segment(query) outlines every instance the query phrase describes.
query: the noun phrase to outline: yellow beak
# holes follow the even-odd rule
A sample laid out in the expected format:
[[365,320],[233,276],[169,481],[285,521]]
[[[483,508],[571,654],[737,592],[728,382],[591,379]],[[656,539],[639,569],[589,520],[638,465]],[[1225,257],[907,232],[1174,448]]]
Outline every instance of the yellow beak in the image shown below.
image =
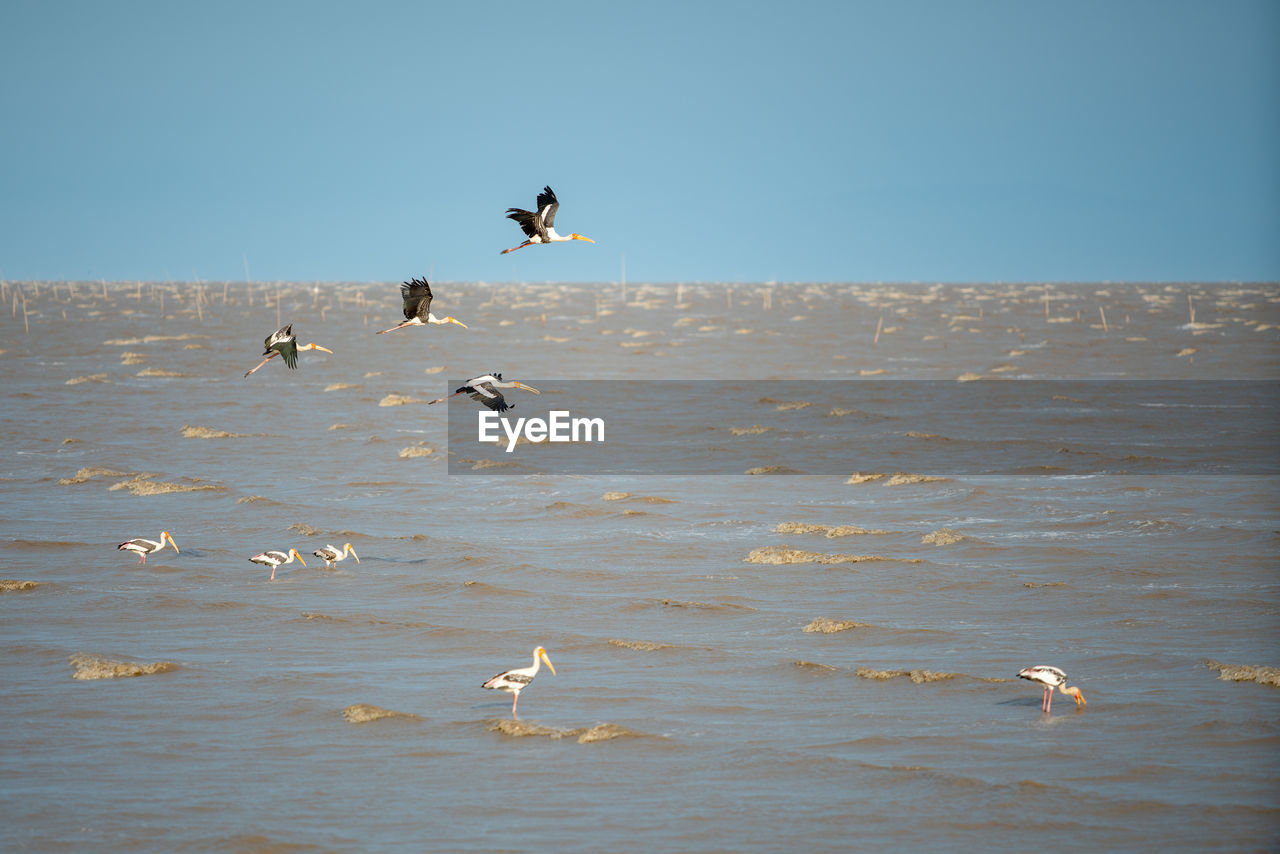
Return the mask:
[[447,321],[455,324],[460,326],[464,328],[469,328],[466,324],[450,316],[451,317],[446,318]]
[[575,233],[571,236],[575,239],[593,243],[596,241],[588,237]]
[[535,388],[526,385],[516,380],[515,385],[516,387],[536,394],[540,394],[540,391]]
[[293,548],[292,552],[295,557],[301,562],[304,567],[306,566],[306,562],[298,552]]
[[544,662],[554,675],[556,675],[555,669],[552,663],[543,649],[539,654],[542,661]]

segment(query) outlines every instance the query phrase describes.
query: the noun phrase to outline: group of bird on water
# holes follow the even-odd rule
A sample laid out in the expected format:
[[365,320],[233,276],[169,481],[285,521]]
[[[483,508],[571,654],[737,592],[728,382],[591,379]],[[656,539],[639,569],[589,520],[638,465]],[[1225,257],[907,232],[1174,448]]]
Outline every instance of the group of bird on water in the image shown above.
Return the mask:
[[[537,195],[537,211],[509,208],[506,216],[518,223],[526,237],[526,241],[499,254],[506,254],[526,246],[578,240],[594,243],[592,239],[577,233],[561,236],[553,228],[559,204],[552,187],[547,186]],[[375,334],[384,334],[415,326],[454,324],[466,329],[466,324],[452,316],[438,317],[430,311],[433,295],[427,279],[413,278],[400,286],[405,321]],[[540,395],[539,390],[518,381],[504,381],[500,372],[474,377],[449,396],[429,401],[432,405],[464,393],[494,411],[507,411],[513,405],[506,402],[500,389],[519,389]],[[333,354],[331,349],[315,343],[299,345],[291,322],[266,337],[261,361],[243,375],[247,378],[278,356],[290,370],[297,370],[299,351],[318,351]],[[554,675],[555,670],[544,648],[540,646],[534,650],[532,666],[503,671],[483,683],[484,688],[506,691],[513,695],[512,713],[515,717],[520,691],[531,683],[544,662]],[[147,556],[170,546],[177,554],[181,551],[167,529],[155,540],[137,538],[118,544],[117,549],[138,554],[140,565],[145,565]],[[284,550],[268,550],[250,557],[249,562],[271,567],[270,581],[275,579],[277,569],[296,560],[306,567],[306,561],[295,547]],[[313,552],[314,556],[323,560],[330,569],[350,555],[361,562],[352,544],[348,542],[340,549],[330,544]]]
[[[592,239],[575,232],[562,236],[555,231],[554,222],[559,203],[551,187],[547,185],[537,197],[537,209],[533,211],[509,207],[506,216],[516,222],[526,236],[525,241],[500,253],[506,254],[528,246],[577,240],[595,243]],[[430,311],[433,295],[427,279],[413,278],[400,286],[405,321],[375,334],[384,334],[415,326],[455,324],[465,329],[467,325],[453,316],[437,317]],[[449,396],[429,401],[433,405],[463,393],[492,410],[502,412],[511,408],[499,390],[516,388],[539,395],[539,390],[518,381],[504,381],[500,372],[474,377]],[[512,714],[516,718],[519,693],[533,681],[544,662],[554,675],[555,670],[544,647],[534,648],[531,666],[503,671],[482,683],[483,688],[505,691],[513,695]],[[299,351],[315,350],[333,354],[332,350],[314,343],[298,345],[290,322],[267,337],[262,361],[244,374],[246,378],[280,355],[288,369],[297,369]],[[1067,686],[1067,674],[1058,667],[1038,665],[1022,669],[1017,676],[1043,685],[1042,711],[1050,714],[1054,689],[1073,698],[1078,708],[1087,704],[1079,687]],[[118,549],[139,554],[141,564],[145,564],[147,556],[169,545],[179,554],[179,548],[168,531],[163,531],[158,541],[137,538],[118,544]],[[306,563],[295,547],[286,551],[268,550],[248,558],[251,562],[271,567],[271,580],[275,579],[276,569],[297,560],[305,567]],[[332,568],[349,556],[361,561],[349,541],[340,549],[328,544],[312,553]]]

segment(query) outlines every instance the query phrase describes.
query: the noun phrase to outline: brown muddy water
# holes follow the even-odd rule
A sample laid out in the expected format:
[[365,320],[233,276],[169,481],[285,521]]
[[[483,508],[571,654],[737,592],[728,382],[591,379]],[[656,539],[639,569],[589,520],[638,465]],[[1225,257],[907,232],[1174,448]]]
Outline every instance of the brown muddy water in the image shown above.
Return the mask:
[[[1158,474],[971,474],[824,462],[821,475],[796,465],[780,444],[810,435],[784,419],[879,418],[875,402],[850,406],[823,398],[822,380],[1274,380],[1280,373],[1280,285],[596,285],[435,283],[435,310],[469,324],[373,335],[400,320],[397,285],[7,283],[0,286],[0,374],[4,379],[0,597],[0,848],[17,851],[460,851],[1020,850],[1046,844],[1105,850],[1274,850],[1280,843],[1280,681],[1277,475],[1275,436],[1235,430],[1239,411],[1223,404],[1193,461]],[[549,388],[543,397],[517,398],[521,413],[572,380],[765,380],[786,394],[708,396],[697,429],[666,453],[662,475],[451,472],[450,412],[478,406],[465,398],[430,406],[455,380],[494,371]],[[266,335],[284,323],[335,353],[302,352],[297,372],[275,360],[248,379]],[[554,661],[520,697],[520,721],[511,721],[509,696],[479,687],[498,670],[526,665],[538,644]],[[1064,668],[1089,702],[1080,710],[1062,694],[1044,715],[1039,687],[1015,677],[1034,663]],[[740,440],[754,449],[759,474],[685,475],[717,445]],[[115,544],[168,530],[178,544],[140,562]],[[947,443],[946,425],[881,422],[915,442]],[[306,557],[271,574],[249,556],[292,547]],[[359,554],[328,571],[313,550],[349,542]],[[1204,395],[1151,416],[1174,423]],[[994,407],[986,424],[996,436],[1009,419]],[[1234,460],[1229,474],[1205,474],[1217,457]]]

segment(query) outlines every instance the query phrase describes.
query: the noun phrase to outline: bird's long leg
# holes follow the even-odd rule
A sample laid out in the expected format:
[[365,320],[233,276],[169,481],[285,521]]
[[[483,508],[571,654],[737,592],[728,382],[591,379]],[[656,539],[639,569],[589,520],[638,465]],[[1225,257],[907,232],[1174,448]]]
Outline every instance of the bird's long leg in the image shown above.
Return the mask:
[[445,397],[435,399],[428,402],[428,405],[446,401],[457,395],[465,393],[464,391],[459,391]]
[[146,553],[141,551],[140,556],[140,564],[145,566],[146,560]]
[[258,370],[273,358],[279,354],[278,351],[273,351],[265,357],[257,366],[245,373],[244,377],[247,377]]
[[375,334],[383,334],[396,331],[403,328],[413,324],[409,321],[404,321],[396,326],[388,329],[382,330]]
[[531,241],[525,241],[525,242],[515,247],[503,250],[500,254],[507,254],[530,245],[532,245]]
[[512,709],[513,719],[518,719],[517,711],[517,707],[519,692],[513,692],[513,707]]
[[1051,711],[1051,707],[1053,695],[1053,688],[1051,687],[1046,688],[1044,711],[1049,712]]
[[272,568],[272,572],[270,578],[270,580],[274,580],[276,572],[277,566],[273,564]]

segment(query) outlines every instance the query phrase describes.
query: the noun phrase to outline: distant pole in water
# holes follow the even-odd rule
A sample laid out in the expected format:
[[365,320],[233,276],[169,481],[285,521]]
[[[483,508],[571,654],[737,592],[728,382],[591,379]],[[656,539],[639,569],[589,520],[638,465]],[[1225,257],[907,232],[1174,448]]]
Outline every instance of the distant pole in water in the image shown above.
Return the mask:
[[883,314],[878,319],[877,325],[875,333],[873,340],[873,344],[878,344],[878,340],[881,332],[883,320]]
[[1104,330],[1104,334],[1109,332],[1107,321],[1103,307],[1099,305],[1099,310],[1102,323]]
[[1189,311],[1190,323],[1195,324],[1195,312],[1194,305],[1192,300],[1192,296],[1189,292],[1187,296]]

